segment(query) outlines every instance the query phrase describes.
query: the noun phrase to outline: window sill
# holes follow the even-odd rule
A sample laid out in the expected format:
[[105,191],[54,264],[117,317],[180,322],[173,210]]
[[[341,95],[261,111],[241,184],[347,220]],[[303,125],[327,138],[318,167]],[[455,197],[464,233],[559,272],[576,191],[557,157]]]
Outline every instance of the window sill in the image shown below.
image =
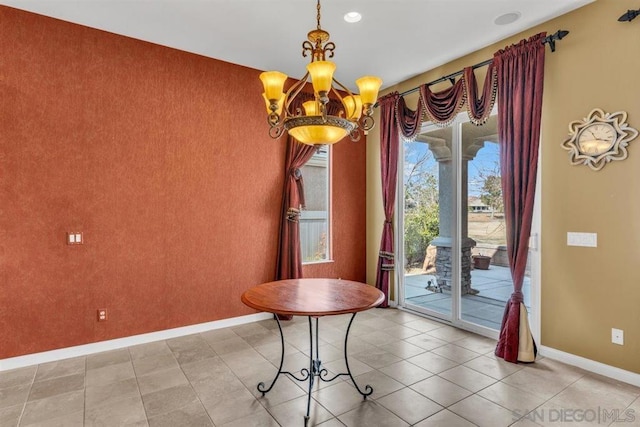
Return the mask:
[[333,263],[335,261],[331,259],[326,259],[328,260],[311,261],[307,262],[302,262],[302,266],[308,265],[312,265],[329,263]]

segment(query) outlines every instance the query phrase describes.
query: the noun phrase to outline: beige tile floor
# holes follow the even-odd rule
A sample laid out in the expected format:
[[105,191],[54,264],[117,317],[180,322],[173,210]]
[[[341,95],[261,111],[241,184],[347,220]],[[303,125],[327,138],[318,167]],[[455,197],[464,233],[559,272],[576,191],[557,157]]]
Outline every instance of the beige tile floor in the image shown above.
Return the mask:
[[[375,392],[365,401],[344,376],[330,383],[319,382],[313,389],[310,425],[334,426],[488,426],[571,426],[594,425],[640,426],[640,389],[544,358],[531,365],[511,364],[493,357],[495,341],[394,309],[375,309],[357,315],[352,328],[349,343],[350,365],[360,387],[371,384]],[[302,426],[306,405],[305,384],[281,376],[272,390],[263,398],[255,388],[259,381],[271,382],[279,362],[280,342],[275,321],[270,320],[10,371],[0,372],[0,426],[239,426]],[[348,317],[334,315],[320,320],[321,360],[330,372],[344,372],[343,343]],[[284,324],[286,343],[285,369],[296,371],[309,364],[305,352],[309,346],[307,318],[297,318]]]

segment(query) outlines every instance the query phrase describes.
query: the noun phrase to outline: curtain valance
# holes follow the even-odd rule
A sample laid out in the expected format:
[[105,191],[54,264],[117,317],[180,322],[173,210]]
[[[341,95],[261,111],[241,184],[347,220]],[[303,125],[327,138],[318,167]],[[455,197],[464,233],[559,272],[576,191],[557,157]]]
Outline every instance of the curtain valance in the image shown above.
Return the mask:
[[406,106],[404,98],[395,92],[382,98],[380,102],[389,96],[393,96],[395,100],[393,119],[396,123],[399,133],[406,139],[413,139],[418,133],[423,122],[430,121],[441,127],[446,127],[454,120],[456,116],[465,106],[471,122],[477,125],[483,125],[489,117],[495,103],[497,90],[497,75],[495,66],[491,63],[488,67],[481,94],[478,96],[479,91],[476,77],[472,67],[465,68],[460,79],[450,87],[438,92],[433,92],[428,83],[419,87],[419,102],[415,111]]

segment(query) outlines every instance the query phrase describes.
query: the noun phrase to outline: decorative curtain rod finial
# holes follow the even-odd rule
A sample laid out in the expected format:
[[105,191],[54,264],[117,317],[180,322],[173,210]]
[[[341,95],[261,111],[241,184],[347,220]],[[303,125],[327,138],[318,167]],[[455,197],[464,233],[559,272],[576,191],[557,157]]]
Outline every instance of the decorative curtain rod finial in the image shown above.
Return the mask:
[[557,32],[552,35],[546,36],[543,40],[542,44],[548,43],[551,49],[551,52],[555,52],[555,42],[556,40],[560,40],[562,39],[569,34],[569,31],[565,30],[558,30]]
[[619,22],[630,22],[640,15],[640,9],[636,10],[629,10],[621,16],[618,19]]

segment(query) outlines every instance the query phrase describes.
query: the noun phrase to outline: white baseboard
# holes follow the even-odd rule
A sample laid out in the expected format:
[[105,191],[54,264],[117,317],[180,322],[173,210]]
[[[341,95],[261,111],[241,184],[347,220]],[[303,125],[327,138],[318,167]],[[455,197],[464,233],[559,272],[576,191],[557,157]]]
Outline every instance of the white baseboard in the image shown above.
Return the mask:
[[157,341],[223,328],[274,318],[272,313],[258,313],[256,314],[248,315],[165,330],[82,345],[4,359],[0,359],[0,371],[4,371],[34,365],[97,353]]
[[552,348],[544,346],[538,346],[539,352],[542,356],[575,366],[594,373],[615,379],[627,383],[640,387],[640,374],[618,368],[568,353]]

